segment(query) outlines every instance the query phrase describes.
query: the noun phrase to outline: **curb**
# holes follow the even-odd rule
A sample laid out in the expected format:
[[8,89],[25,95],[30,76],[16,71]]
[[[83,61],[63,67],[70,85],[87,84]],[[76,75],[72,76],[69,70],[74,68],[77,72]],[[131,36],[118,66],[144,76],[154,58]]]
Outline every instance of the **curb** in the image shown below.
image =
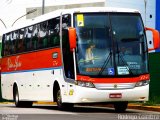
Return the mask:
[[[142,110],[151,111],[160,112],[160,106],[145,106],[137,104],[129,103],[127,109],[133,109]],[[97,106],[105,107],[109,107],[113,108],[115,107],[111,104],[106,105],[108,104],[104,105],[99,105]]]
[[37,102],[32,103],[35,104],[42,104],[40,105],[44,104],[47,105],[45,104],[50,105],[56,105],[58,103],[54,102],[47,102],[39,101]]
[[[139,104],[129,103],[127,109],[131,109],[142,110],[151,111],[160,112],[160,106],[144,106]],[[114,108],[113,104],[90,104],[92,105],[88,104],[85,104],[83,105],[92,106],[105,107]]]
[[128,107],[128,109],[137,109],[141,110],[154,111],[160,112],[160,106],[146,106],[134,104],[129,104]]

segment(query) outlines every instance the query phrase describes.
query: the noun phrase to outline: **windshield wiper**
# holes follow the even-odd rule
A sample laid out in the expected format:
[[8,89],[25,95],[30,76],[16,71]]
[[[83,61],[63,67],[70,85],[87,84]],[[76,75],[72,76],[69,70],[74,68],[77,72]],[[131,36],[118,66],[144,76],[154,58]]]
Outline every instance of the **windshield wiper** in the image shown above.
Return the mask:
[[106,58],[104,63],[101,68],[101,69],[98,74],[99,75],[101,75],[105,69],[108,64],[110,59],[111,59],[112,53],[110,48],[110,53],[109,54]]

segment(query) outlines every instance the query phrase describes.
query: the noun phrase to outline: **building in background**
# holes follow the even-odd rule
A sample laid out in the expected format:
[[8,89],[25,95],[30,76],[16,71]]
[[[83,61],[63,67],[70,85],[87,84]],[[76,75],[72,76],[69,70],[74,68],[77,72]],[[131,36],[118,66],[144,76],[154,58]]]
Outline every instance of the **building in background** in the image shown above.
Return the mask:
[[[104,7],[105,5],[105,0],[89,0],[85,1],[81,0],[67,0],[67,3],[66,0],[62,0],[59,2],[53,2],[48,6],[45,5],[45,8],[44,13],[47,13],[55,10],[62,9],[76,8],[85,7]],[[34,6],[34,5],[28,8],[26,8],[26,10],[27,12],[33,9],[37,9],[36,14],[31,14],[27,15],[26,19],[29,19],[34,18],[42,14],[42,5],[37,7],[38,6]]]

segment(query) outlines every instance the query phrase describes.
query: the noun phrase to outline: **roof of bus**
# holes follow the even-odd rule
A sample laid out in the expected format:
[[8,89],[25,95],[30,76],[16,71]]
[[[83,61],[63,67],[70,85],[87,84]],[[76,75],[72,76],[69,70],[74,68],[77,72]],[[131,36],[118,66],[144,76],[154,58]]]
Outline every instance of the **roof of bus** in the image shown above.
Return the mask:
[[37,17],[33,19],[27,20],[24,22],[22,23],[24,24],[19,24],[15,26],[9,28],[3,33],[6,33],[19,29],[38,23],[48,20],[52,18],[60,16],[61,12],[63,14],[67,14],[71,13],[69,14],[78,13],[84,13],[99,12],[117,12],[132,13],[139,13],[139,11],[135,9],[119,8],[115,7],[117,8],[113,7],[84,7],[86,8],[82,7],[84,8],[79,8],[65,9],[61,9],[47,13],[43,15]]

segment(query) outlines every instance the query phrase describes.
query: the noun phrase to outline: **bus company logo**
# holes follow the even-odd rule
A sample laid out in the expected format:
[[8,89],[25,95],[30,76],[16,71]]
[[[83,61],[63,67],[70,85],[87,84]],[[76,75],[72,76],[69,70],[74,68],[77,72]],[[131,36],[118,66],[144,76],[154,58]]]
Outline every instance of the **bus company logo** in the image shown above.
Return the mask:
[[7,63],[7,69],[9,70],[11,69],[18,70],[16,69],[22,66],[22,64],[19,60],[19,57],[21,56],[17,56],[13,62],[10,58],[8,58]]

